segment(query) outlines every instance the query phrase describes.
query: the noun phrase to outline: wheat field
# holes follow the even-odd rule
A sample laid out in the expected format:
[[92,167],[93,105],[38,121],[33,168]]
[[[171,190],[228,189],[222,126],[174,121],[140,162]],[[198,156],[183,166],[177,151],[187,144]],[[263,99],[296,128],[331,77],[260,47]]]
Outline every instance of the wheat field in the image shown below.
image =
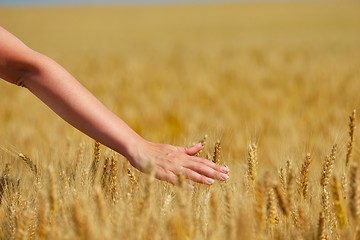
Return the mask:
[[26,90],[0,81],[0,239],[360,239],[360,189],[358,165],[360,158],[356,111],[360,109],[360,2],[347,1],[309,1],[266,3],[199,4],[119,6],[0,7],[0,25],[16,35],[30,47],[51,57],[61,64],[106,105],[145,138],[152,141],[183,145],[204,141],[202,156],[226,164],[231,170],[229,180],[209,187],[195,184],[193,190],[187,190],[183,181],[177,186],[155,180],[152,174],[144,175],[129,165],[126,159],[82,134],[64,122]]

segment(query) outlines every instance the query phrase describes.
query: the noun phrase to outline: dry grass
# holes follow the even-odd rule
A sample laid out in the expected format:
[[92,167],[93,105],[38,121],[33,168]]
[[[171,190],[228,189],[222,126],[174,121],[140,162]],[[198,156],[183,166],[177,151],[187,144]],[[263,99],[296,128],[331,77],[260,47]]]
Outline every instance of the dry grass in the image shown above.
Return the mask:
[[0,82],[1,103],[0,108],[0,239],[357,239],[360,235],[359,152],[357,122],[354,109],[360,109],[360,4],[355,1],[336,1],[330,2],[284,3],[116,7],[0,8],[0,24],[18,36],[33,48],[50,56],[62,64],[108,106],[147,139],[181,145],[191,143],[208,134],[202,141],[205,146],[200,156],[228,165],[231,170],[230,180],[210,187],[195,185],[193,191],[186,190],[184,180],[176,186],[154,180],[152,174],[144,175],[131,167],[123,157],[99,145],[82,135],[62,121],[24,89]]

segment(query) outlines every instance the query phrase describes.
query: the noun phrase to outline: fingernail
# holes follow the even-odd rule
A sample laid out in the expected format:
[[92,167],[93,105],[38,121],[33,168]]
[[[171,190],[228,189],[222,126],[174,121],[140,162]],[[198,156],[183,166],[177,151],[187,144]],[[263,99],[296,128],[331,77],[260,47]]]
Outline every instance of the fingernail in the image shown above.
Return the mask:
[[226,166],[221,166],[221,168],[220,168],[222,171],[229,172],[229,168]]
[[209,184],[210,185],[214,183],[216,181],[214,179],[208,178],[206,180],[206,184]]
[[222,173],[220,175],[220,179],[225,181],[226,180],[230,177],[226,174]]

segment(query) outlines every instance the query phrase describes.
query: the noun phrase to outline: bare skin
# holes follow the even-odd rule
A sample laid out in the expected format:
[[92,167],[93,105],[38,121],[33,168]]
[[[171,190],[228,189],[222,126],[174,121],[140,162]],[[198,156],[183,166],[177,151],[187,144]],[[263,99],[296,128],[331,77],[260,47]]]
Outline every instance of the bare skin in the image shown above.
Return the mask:
[[224,166],[217,165],[205,159],[193,156],[202,149],[201,143],[188,147],[181,147],[147,141],[130,128],[125,122],[113,113],[105,106],[84,87],[68,72],[60,65],[48,57],[29,48],[12,34],[0,26],[0,78],[19,86],[25,87],[53,110],[57,114],[70,124],[87,135],[126,157],[132,165],[144,173],[151,162],[154,166],[156,178],[175,184],[178,180],[178,174],[183,173],[189,179],[195,182],[210,185],[217,180],[227,180],[229,169]]

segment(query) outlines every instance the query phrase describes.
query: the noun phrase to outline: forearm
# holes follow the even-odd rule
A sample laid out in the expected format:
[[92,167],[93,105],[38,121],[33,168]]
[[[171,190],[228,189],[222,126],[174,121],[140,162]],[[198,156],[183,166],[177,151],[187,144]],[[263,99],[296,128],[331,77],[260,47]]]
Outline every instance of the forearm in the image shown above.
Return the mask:
[[79,130],[128,158],[132,165],[140,170],[145,171],[150,163],[154,166],[155,176],[159,179],[174,183],[178,183],[178,174],[183,174],[188,178],[196,182],[207,184],[212,184],[214,179],[227,180],[229,169],[215,164],[205,159],[192,156],[201,150],[202,146],[198,144],[191,147],[176,147],[171,145],[151,143],[143,139],[124,122],[109,110],[84,87],[69,73],[61,66],[49,58],[30,49],[14,36],[0,26],[0,77],[7,81],[27,88],[61,117]]
[[89,136],[101,142],[116,151],[122,154],[126,157],[130,157],[132,151],[139,141],[144,141],[141,137],[132,130],[128,125],[109,110],[84,87],[69,73],[61,66],[49,58],[36,52],[35,70],[30,72],[24,72],[18,81],[18,84],[23,85],[46,104],[61,117],[70,124]]

